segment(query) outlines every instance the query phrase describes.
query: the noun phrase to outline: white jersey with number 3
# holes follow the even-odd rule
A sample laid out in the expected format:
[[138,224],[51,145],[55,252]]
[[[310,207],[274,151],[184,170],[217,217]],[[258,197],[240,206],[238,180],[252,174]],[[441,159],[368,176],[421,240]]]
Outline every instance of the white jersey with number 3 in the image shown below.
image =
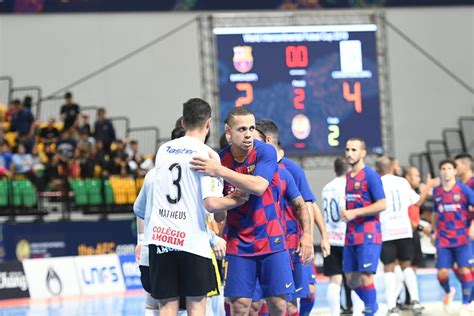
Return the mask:
[[387,241],[413,237],[413,233],[408,210],[410,205],[417,203],[419,199],[419,195],[413,190],[406,179],[401,177],[389,174],[381,177],[385,195],[386,205],[386,209],[380,213],[380,218],[382,234],[382,240]]
[[203,200],[208,197],[223,197],[223,179],[212,177],[193,171],[190,167],[190,161],[193,157],[198,156],[209,158],[211,152],[216,161],[220,163],[219,155],[209,147],[193,137],[184,136],[161,145],[156,156],[156,172],[153,190],[153,205],[149,223],[147,230],[145,243],[158,245],[195,254],[207,258],[211,258],[211,253],[206,221],[207,212],[204,206]]
[[324,215],[326,224],[326,228],[329,238],[329,242],[331,246],[344,246],[346,227],[346,223],[341,218],[340,210],[345,204],[345,195],[346,179],[344,178],[337,177],[323,187],[322,191],[323,207]]

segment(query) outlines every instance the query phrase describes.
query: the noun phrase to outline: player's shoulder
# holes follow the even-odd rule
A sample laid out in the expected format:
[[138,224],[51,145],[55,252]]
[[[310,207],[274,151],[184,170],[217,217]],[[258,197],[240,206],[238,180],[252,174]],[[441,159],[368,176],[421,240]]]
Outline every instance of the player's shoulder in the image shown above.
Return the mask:
[[325,191],[332,190],[336,189],[340,187],[344,187],[345,189],[346,182],[346,178],[338,177],[336,177],[333,179],[323,187],[322,191],[324,192]]
[[152,182],[155,177],[157,168],[155,167],[153,167],[153,168],[149,170],[146,174],[144,179],[144,183]]
[[256,150],[257,154],[268,153],[277,155],[276,154],[276,152],[273,146],[264,142],[255,139],[254,142],[254,149]]
[[280,175],[280,178],[284,180],[286,180],[290,178],[293,179],[293,177],[290,172],[286,169],[284,168],[278,167],[278,171]]
[[367,166],[366,165],[363,169],[364,174],[366,178],[376,178],[380,179],[381,177],[375,170]]
[[286,157],[283,157],[280,161],[279,163],[284,165],[285,167],[291,174],[300,173],[304,174],[304,171],[302,167],[298,164],[292,160]]

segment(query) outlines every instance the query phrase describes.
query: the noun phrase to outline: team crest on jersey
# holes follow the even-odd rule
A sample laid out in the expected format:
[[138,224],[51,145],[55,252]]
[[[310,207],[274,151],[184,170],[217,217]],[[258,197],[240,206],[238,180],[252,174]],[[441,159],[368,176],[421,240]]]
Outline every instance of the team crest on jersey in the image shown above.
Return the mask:
[[255,165],[249,165],[251,166],[247,166],[247,174],[253,174],[254,168],[255,170]]
[[459,202],[461,199],[461,198],[460,194],[457,194],[457,193],[453,195],[453,199],[455,202]]
[[235,46],[233,49],[234,52],[233,61],[234,68],[238,71],[242,73],[246,73],[252,69],[253,68],[253,64],[252,47],[250,46]]
[[354,189],[359,190],[361,187],[361,182],[357,181],[354,183]]

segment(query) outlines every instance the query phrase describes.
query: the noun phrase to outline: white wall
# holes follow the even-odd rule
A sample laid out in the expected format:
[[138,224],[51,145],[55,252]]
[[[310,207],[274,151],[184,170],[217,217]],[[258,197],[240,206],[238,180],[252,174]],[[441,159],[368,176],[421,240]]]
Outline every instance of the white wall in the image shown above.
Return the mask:
[[[175,13],[132,13],[128,14],[26,15],[0,16],[0,73],[13,76],[16,86],[41,85],[46,95],[115,59],[192,18],[195,14]],[[97,104],[106,106],[110,115],[126,115],[131,118],[132,126],[155,125],[167,136],[180,112],[182,102],[191,97],[200,95],[199,50],[197,32],[197,26],[193,24],[163,42],[89,81],[73,89],[77,100],[83,105]],[[441,137],[441,128],[455,126],[457,118],[462,115],[473,115],[474,97],[422,56],[392,31],[388,28],[389,68],[391,82],[395,147],[395,153],[405,164],[410,153],[423,150],[425,139]],[[407,34],[469,84],[474,87],[474,7],[445,8],[387,9],[387,19]],[[316,170],[307,172],[316,192],[332,177],[332,170]]]

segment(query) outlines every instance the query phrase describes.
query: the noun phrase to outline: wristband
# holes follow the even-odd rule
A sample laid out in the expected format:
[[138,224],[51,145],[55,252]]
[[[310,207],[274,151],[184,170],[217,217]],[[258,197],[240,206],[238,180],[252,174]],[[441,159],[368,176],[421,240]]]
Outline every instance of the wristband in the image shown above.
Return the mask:
[[144,241],[144,234],[142,233],[138,233],[137,236],[137,244],[142,244]]
[[212,247],[214,247],[218,242],[219,241],[216,234],[212,231],[210,231],[210,233],[211,237],[209,241],[210,241],[211,248]]
[[419,231],[423,231],[424,227],[424,226],[420,224],[417,226],[417,230]]

